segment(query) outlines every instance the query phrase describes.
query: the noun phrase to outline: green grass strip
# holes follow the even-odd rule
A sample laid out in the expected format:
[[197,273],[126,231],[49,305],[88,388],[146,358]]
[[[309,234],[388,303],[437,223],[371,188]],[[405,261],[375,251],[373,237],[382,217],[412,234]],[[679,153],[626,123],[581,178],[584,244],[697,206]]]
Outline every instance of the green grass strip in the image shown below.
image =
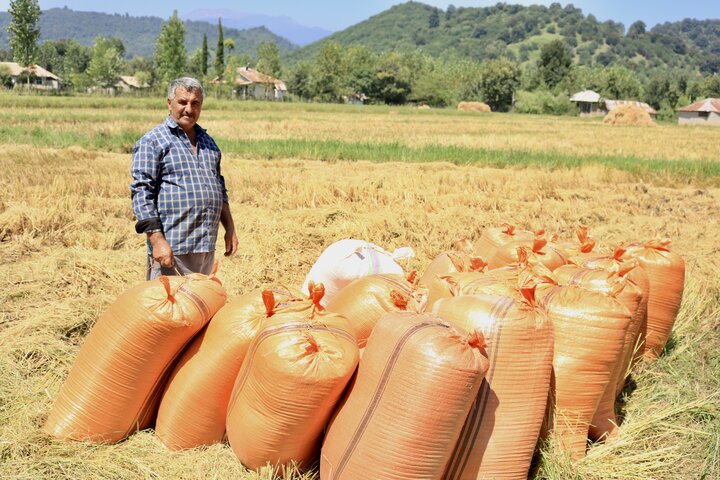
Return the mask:
[[[515,167],[536,167],[548,169],[575,168],[590,164],[596,164],[630,173],[638,176],[692,183],[720,185],[720,161],[646,159],[629,156],[573,156],[555,153],[514,150],[493,150],[453,146],[433,145],[413,147],[397,143],[350,142],[335,140],[313,140],[293,139],[259,140],[215,138],[224,153],[255,159],[301,159],[327,161],[424,162],[447,162],[459,165],[476,165],[500,168]],[[122,153],[130,153],[134,144],[143,132],[137,131],[123,131],[119,133],[95,132],[86,134],[56,131],[41,128],[25,129],[4,126],[0,131],[0,137],[7,139],[7,143],[27,144],[39,147],[64,148],[75,146],[90,149]]]
[[218,144],[224,152],[237,154],[247,158],[270,159],[298,158],[323,161],[346,160],[362,160],[382,162],[429,162],[442,161],[460,165],[477,165],[500,168],[511,167],[538,167],[550,169],[575,168],[590,164],[596,164],[638,175],[667,176],[690,183],[699,181],[720,184],[720,161],[645,159],[628,156],[572,156],[554,153],[513,150],[493,150],[453,146],[433,145],[411,147],[397,143],[360,143],[331,140],[236,140],[218,139]]

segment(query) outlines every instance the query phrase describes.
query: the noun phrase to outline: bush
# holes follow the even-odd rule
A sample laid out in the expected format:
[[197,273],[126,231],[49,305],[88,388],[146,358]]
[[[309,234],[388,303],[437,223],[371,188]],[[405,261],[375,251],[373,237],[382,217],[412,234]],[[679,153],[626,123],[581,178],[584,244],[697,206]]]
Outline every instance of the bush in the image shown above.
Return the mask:
[[518,91],[515,103],[514,109],[516,113],[538,114],[561,115],[577,115],[578,111],[576,105],[569,101],[569,99],[565,94],[556,95],[546,90],[534,91],[536,92],[522,91]]

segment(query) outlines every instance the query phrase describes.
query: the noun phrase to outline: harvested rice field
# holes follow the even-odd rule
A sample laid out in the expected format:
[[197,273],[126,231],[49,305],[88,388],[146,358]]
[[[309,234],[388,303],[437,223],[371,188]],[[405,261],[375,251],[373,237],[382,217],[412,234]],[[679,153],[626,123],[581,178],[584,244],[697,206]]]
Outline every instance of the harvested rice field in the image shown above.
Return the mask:
[[[720,162],[717,158],[717,129],[660,124],[654,128],[608,125],[596,120],[401,108],[226,102],[208,98],[200,121],[223,150],[223,169],[241,248],[234,258],[221,258],[217,275],[232,298],[260,287],[285,285],[299,288],[312,264],[329,244],[344,237],[366,240],[389,250],[410,245],[417,255],[402,266],[422,273],[434,257],[462,238],[478,240],[484,229],[510,223],[527,230],[545,229],[568,241],[577,225],[586,225],[600,248],[613,249],[619,244],[667,237],[686,263],[685,290],[674,330],[660,359],[638,363],[616,405],[620,434],[610,441],[590,445],[586,457],[572,462],[551,442],[540,446],[529,477],[535,479],[720,479],[720,246]],[[164,99],[2,97],[0,180],[0,478],[11,479],[319,478],[318,471],[250,472],[242,466],[227,443],[174,453],[147,429],[111,446],[58,440],[43,433],[42,426],[85,337],[97,319],[120,294],[145,278],[145,239],[135,233],[128,186],[131,148],[135,140],[165,116]]]

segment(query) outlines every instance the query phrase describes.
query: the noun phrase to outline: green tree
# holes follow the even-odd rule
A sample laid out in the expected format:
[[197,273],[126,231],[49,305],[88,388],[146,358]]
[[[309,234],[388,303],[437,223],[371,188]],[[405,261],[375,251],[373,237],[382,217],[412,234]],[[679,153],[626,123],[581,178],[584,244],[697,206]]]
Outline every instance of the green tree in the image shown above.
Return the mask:
[[314,98],[320,101],[331,102],[338,102],[341,97],[342,67],[342,55],[340,43],[329,41],[324,43],[316,55],[313,62],[311,70],[311,86],[310,90]]
[[402,55],[396,52],[389,52],[379,59],[375,75],[371,88],[371,95],[374,99],[379,100],[387,104],[398,105],[406,103],[411,92],[412,78],[412,72],[402,56]]
[[515,94],[520,84],[521,76],[520,68],[515,62],[505,59],[489,60],[483,64],[477,87],[481,99],[491,107],[493,111],[506,111],[512,106]]
[[88,76],[94,85],[106,88],[111,87],[116,84],[123,67],[123,61],[117,46],[117,43],[112,40],[97,36],[93,49],[92,57],[87,72]]
[[704,83],[703,88],[705,96],[715,98],[720,98],[720,75],[714,75],[706,79]]
[[295,95],[302,99],[309,99],[312,97],[311,82],[311,66],[306,62],[301,62],[292,69],[289,75],[287,83],[288,90]]
[[260,43],[257,48],[257,58],[256,69],[261,72],[276,78],[280,77],[281,70],[279,49],[274,41]]
[[646,32],[646,24],[642,21],[639,20],[630,25],[626,34],[628,38],[637,39],[644,35]]
[[208,69],[208,54],[207,35],[203,32],[203,37],[201,51],[201,66],[200,70],[203,77],[207,75]]
[[439,13],[438,9],[433,9],[430,14],[429,19],[429,28],[435,28],[439,27],[440,23]]
[[193,77],[202,78],[204,75],[202,71],[202,49],[198,48],[188,57],[187,66],[187,74]]
[[600,92],[604,98],[611,99],[640,99],[642,92],[642,85],[634,72],[624,67],[612,67],[614,68],[604,69],[603,74],[603,86]]
[[186,31],[183,22],[179,19],[175,10],[167,23],[163,24],[160,32],[157,38],[155,52],[155,60],[158,80],[166,84],[185,73],[186,65],[185,35]]
[[[27,68],[34,64],[37,53],[37,44],[40,34],[40,30],[38,24],[41,11],[37,0],[11,0],[9,4],[8,12],[12,17],[10,24],[8,28],[10,46],[13,52],[13,58],[21,66]],[[28,90],[30,86],[30,74],[27,78]]]
[[554,40],[542,46],[540,53],[540,57],[538,61],[538,68],[545,83],[551,89],[561,82],[571,69],[572,59],[568,48],[562,40]]
[[216,77],[221,77],[224,71],[225,64],[224,53],[224,45],[223,30],[221,20],[219,17],[218,22],[218,39],[216,48],[215,63],[214,65],[215,69],[215,73]]

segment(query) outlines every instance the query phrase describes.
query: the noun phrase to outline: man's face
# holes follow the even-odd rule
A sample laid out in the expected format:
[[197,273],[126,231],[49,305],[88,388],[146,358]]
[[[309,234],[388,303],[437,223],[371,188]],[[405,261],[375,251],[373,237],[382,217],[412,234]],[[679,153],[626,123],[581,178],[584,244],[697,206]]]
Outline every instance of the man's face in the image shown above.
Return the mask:
[[193,128],[199,118],[202,106],[202,97],[199,90],[188,91],[181,87],[175,89],[175,96],[172,100],[168,99],[168,106],[170,114],[180,127],[186,132],[190,132]]

